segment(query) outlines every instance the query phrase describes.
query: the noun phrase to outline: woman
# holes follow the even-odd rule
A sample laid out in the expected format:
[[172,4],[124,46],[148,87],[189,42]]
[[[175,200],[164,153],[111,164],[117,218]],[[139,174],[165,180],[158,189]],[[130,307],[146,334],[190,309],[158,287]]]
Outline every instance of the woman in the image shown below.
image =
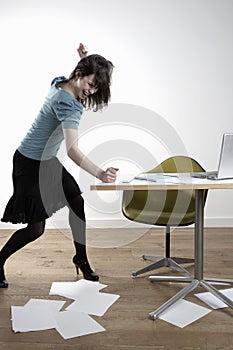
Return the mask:
[[4,273],[4,265],[7,259],[14,253],[43,234],[45,227],[45,220],[62,207],[69,206],[69,222],[71,229],[76,253],[73,259],[78,274],[80,268],[85,279],[98,282],[99,276],[91,269],[86,252],[86,231],[84,207],[84,203],[79,186],[71,175],[62,165],[56,156],[63,138],[64,139],[68,156],[80,167],[104,182],[115,182],[117,169],[110,167],[105,171],[94,164],[80,151],[78,144],[78,135],[77,131],[83,108],[98,110],[107,105],[110,98],[110,87],[113,64],[100,55],[88,55],[84,45],[80,44],[78,51],[81,59],[68,79],[64,77],[55,78],[51,84],[51,88],[39,113],[27,134],[16,151],[13,158],[13,178],[14,192],[7,205],[2,220],[3,222],[24,223],[28,226],[16,231],[6,243],[0,252],[0,287],[5,288],[9,286]]

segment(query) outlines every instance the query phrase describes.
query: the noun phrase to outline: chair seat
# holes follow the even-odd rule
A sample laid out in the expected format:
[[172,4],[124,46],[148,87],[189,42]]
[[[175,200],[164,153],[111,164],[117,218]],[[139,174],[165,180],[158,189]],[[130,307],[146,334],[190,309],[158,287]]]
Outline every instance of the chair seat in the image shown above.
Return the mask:
[[156,212],[152,210],[142,211],[138,209],[134,208],[131,207],[131,208],[127,210],[126,208],[125,212],[126,216],[131,220],[136,222],[153,225],[164,226],[164,222],[168,222],[170,226],[175,226],[182,221],[182,225],[180,223],[179,226],[182,226],[193,224],[193,219],[195,212],[190,212],[185,214],[181,212],[181,213],[177,212],[173,214],[171,219],[171,214],[172,213],[163,211],[162,213],[160,212]]
[[[185,270],[175,262],[179,261],[181,263],[193,261],[195,260],[179,257],[170,258],[170,227],[186,226],[194,223],[195,219],[195,191],[182,189],[183,190],[160,190],[156,191],[150,190],[140,190],[142,191],[127,190],[123,191],[122,208],[123,215],[129,220],[145,224],[152,225],[162,226],[166,227],[165,242],[165,249],[166,253],[164,257],[150,265],[132,273],[133,277],[137,276],[142,273],[164,266],[173,267],[180,272]],[[148,173],[183,173],[200,172],[204,171],[203,167],[195,160],[186,156],[175,156],[167,159],[159,165],[148,171]],[[143,255],[143,259],[150,260],[147,255]],[[157,257],[152,257],[152,260],[157,260]]]

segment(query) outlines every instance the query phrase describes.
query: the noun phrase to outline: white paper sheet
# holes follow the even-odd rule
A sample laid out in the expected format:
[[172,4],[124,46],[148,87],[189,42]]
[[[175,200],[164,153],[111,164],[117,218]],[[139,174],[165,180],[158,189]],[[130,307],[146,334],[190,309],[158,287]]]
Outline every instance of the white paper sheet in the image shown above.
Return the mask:
[[98,316],[103,316],[105,312],[109,309],[112,304],[117,301],[120,296],[118,295],[111,294],[105,293],[96,293],[91,296],[87,294],[80,296],[78,300],[73,302],[73,303],[66,308],[66,310],[72,311],[81,312]]
[[177,174],[171,174],[153,173],[140,173],[142,174],[138,174],[135,178],[135,180],[145,181],[152,182],[158,182],[167,183],[165,182],[172,183],[180,183],[181,179]]
[[[223,308],[228,307],[228,305],[223,302],[218,298],[211,293],[209,292],[205,292],[203,293],[199,293],[195,294],[195,296],[214,309]],[[219,291],[233,301],[233,288],[229,288],[229,289],[221,290]]]
[[65,303],[65,301],[59,300],[55,300],[37,299],[30,299],[24,306],[24,308],[28,307],[32,307],[30,308],[36,307],[45,308],[46,311],[49,308],[54,313],[58,312],[62,307]]
[[129,183],[133,180],[136,175],[135,173],[122,173],[119,169],[119,172],[117,174],[117,178],[116,183]]
[[92,282],[83,279],[75,282],[53,282],[50,291],[49,295],[58,295],[66,297],[71,299],[76,300],[83,294],[89,294],[95,293],[104,288],[108,286],[97,282]]
[[212,310],[206,308],[190,302],[185,300],[180,300],[177,302],[161,315],[159,318],[176,326],[183,328],[211,312]]
[[12,322],[12,328],[14,332],[26,332],[33,331],[46,330],[51,329],[56,327],[55,314],[50,308],[42,308],[39,306],[32,306],[34,307],[27,306],[26,308],[22,306],[11,306]]
[[70,311],[62,311],[64,312],[59,312],[56,317],[57,326],[56,329],[59,333],[64,339],[68,339],[89,334],[101,332],[105,331],[105,328],[104,328],[97,322],[87,314]]

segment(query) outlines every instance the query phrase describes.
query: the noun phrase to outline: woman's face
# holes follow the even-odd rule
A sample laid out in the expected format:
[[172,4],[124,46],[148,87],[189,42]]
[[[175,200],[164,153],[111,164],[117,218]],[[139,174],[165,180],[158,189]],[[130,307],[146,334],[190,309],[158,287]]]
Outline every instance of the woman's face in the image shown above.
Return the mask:
[[95,75],[93,74],[87,76],[81,77],[78,74],[77,77],[75,80],[74,87],[75,92],[74,90],[75,95],[81,99],[82,100],[86,99],[88,96],[96,92],[98,89],[95,85]]

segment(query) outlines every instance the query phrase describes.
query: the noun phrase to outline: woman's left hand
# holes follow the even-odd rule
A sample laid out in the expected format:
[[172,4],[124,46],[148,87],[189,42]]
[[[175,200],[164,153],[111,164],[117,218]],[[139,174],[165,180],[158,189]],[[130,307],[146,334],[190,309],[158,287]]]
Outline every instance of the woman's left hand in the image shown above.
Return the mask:
[[86,57],[88,53],[88,49],[87,48],[84,44],[80,43],[78,48],[77,49],[78,55],[79,53],[80,58],[82,58]]

